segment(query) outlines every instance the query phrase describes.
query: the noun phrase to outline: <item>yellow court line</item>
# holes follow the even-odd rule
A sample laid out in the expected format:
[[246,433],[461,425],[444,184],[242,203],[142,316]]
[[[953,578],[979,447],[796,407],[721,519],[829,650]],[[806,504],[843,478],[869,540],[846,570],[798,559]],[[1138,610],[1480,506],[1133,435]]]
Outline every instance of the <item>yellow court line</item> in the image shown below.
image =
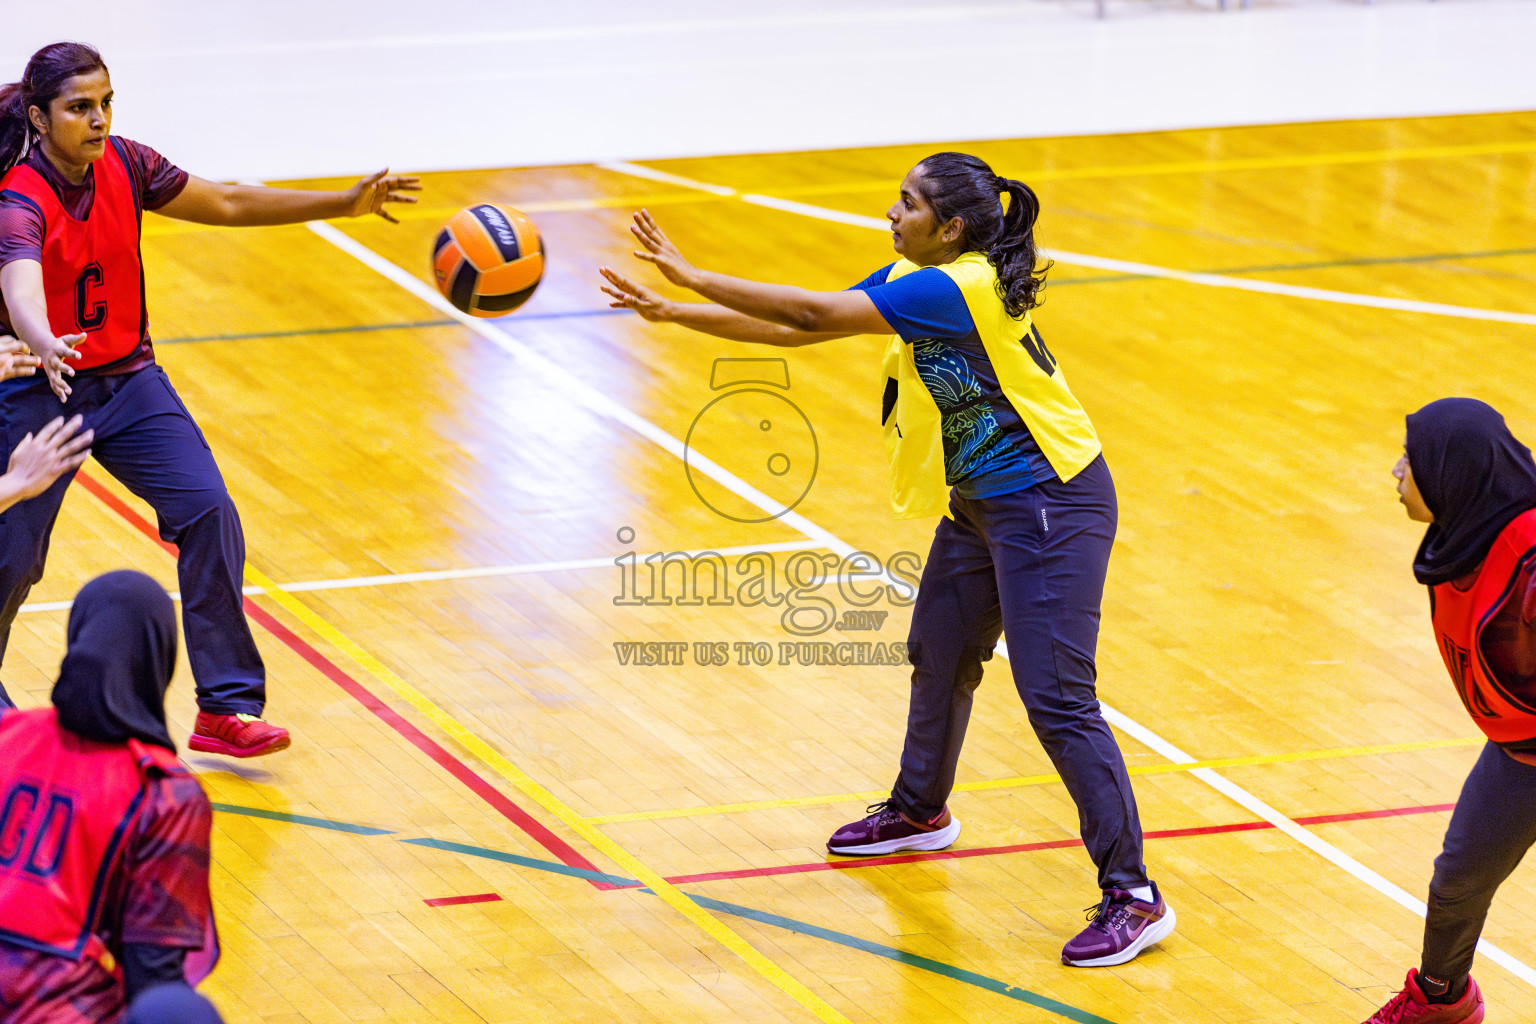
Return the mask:
[[[1426,741],[1218,759],[1186,763],[1169,763],[1128,767],[1130,775],[1153,775],[1196,770],[1297,762],[1479,745],[1486,741],[1483,737]],[[822,795],[586,817],[584,821],[595,825],[701,816],[757,810],[863,802],[884,799],[889,791],[865,792]],[[1051,783],[1061,780],[1057,773],[1044,774],[956,784],[952,792],[971,792],[1016,788]]]
[[759,974],[828,1024],[852,1024],[846,1017],[767,957],[606,835],[587,822],[580,815],[491,746],[315,612],[247,563],[245,576],[268,596],[392,691],[495,772],[551,814],[723,946],[738,955]]
[[[1210,173],[1245,170],[1264,170],[1429,159],[1450,159],[1489,155],[1508,155],[1536,152],[1536,141],[1523,141],[1339,152],[1198,161],[1041,168],[1017,172],[1015,176],[1034,185],[1041,182]],[[524,202],[517,207],[528,214],[587,211],[717,202],[735,197],[692,191],[671,192]],[[754,190],[774,197],[793,198],[896,191],[900,179],[890,178]],[[418,205],[393,208],[391,212],[401,221],[446,221],[457,208]],[[213,226],[156,218],[145,223],[142,230],[144,237],[173,235],[208,230]]]
[[[1209,173],[1240,170],[1262,170],[1425,159],[1441,159],[1536,152],[1536,141],[1523,141],[1308,154],[1214,160],[1090,166],[1037,168],[1020,172],[1015,177],[1032,184],[1049,181]],[[759,190],[765,193],[786,198],[879,191],[896,191],[897,178],[835,184],[798,186]]]

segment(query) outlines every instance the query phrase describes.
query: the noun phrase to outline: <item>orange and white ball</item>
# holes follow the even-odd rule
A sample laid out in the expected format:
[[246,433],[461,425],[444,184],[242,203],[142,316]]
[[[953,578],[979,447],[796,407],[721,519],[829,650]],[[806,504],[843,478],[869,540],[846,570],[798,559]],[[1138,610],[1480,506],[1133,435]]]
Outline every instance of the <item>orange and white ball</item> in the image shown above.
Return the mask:
[[544,273],[545,255],[542,237],[531,219],[515,208],[490,204],[479,204],[456,212],[435,240],[433,254],[434,277],[440,292],[458,309],[476,317],[496,317],[517,309],[534,293]]

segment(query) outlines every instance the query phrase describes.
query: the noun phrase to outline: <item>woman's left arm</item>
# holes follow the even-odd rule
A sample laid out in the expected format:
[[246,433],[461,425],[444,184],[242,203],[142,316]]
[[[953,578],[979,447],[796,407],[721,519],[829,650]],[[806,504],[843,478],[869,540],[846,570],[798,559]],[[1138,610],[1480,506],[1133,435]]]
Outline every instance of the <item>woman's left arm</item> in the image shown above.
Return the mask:
[[386,170],[371,174],[346,191],[326,191],[272,188],[256,185],[235,185],[212,182],[191,175],[179,195],[154,211],[173,218],[204,224],[224,226],[255,226],[288,224],[316,220],[376,214],[392,222],[398,222],[385,208],[385,203],[417,203],[417,197],[408,193],[420,190],[419,178],[412,176],[390,176]]
[[791,286],[769,284],[701,270],[687,262],[646,211],[636,212],[631,230],[644,248],[634,256],[655,265],[670,282],[685,287],[712,301],[748,316],[803,332],[849,334],[890,334],[895,332],[866,293],[859,290],[823,292]]

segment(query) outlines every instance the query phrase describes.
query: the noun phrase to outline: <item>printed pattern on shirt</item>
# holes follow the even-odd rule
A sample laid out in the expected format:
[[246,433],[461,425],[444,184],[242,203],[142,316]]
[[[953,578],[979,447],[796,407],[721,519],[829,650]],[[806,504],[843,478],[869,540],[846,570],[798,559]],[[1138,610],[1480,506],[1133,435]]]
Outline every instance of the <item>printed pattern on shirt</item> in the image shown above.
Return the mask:
[[[151,781],[125,852],[108,884],[108,893],[96,931],[108,950],[119,955],[125,942],[190,949],[201,947],[211,911],[208,877],[210,858],[211,806],[195,776],[161,776]],[[119,1020],[124,1010],[123,984],[91,957],[76,961],[0,942],[0,1020],[22,1024],[90,1024]]]
[[1015,435],[1004,429],[971,360],[960,350],[938,339],[924,339],[913,343],[913,354],[919,375],[940,409],[947,482],[954,484],[976,476],[1022,467],[1028,471],[1028,460]]
[[1004,396],[960,290],[948,276],[935,268],[925,268],[888,282],[889,265],[852,287],[866,292],[899,336],[912,345],[917,371],[940,411],[946,482],[968,497],[985,497],[1021,489],[1054,475],[1028,429]]

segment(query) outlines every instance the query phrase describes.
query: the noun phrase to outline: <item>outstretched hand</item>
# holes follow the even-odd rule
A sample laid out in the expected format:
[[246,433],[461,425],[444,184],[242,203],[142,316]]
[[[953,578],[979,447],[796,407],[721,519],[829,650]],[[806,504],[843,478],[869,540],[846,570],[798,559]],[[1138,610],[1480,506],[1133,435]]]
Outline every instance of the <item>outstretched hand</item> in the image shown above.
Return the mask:
[[391,223],[398,223],[397,219],[384,208],[385,203],[418,203],[418,197],[406,193],[421,191],[420,178],[416,176],[390,176],[387,168],[362,179],[348,191],[349,205],[348,216],[362,216],[375,213]]
[[633,282],[607,267],[600,267],[600,273],[609,283],[601,286],[602,291],[615,301],[610,302],[611,308],[627,308],[637,313],[644,319],[651,322],[670,321],[671,303],[652,290]]
[[41,361],[26,344],[13,336],[0,334],[0,380],[33,375]]
[[75,368],[67,365],[66,360],[79,359],[81,354],[77,347],[83,345],[87,334],[81,333],[49,338],[41,350],[33,350],[52,390],[62,403],[67,400],[72,390],[64,378],[75,376]]
[[654,264],[668,281],[676,285],[691,288],[698,271],[681,254],[677,248],[662,231],[647,210],[643,209],[633,215],[633,221],[630,230],[644,248],[633,252],[635,256],[643,261]]
[[77,415],[67,422],[61,417],[57,417],[34,434],[28,433],[9,456],[7,475],[16,488],[15,500],[23,500],[44,493],[62,474],[76,470],[90,455],[89,447],[94,437],[93,430],[80,431],[84,419]]

